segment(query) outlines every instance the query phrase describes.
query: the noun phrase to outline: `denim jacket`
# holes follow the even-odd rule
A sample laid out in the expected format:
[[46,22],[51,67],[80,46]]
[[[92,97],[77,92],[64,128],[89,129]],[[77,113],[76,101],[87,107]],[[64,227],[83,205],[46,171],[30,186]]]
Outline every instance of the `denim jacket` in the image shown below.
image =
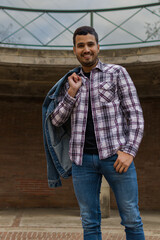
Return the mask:
[[50,116],[53,111],[57,105],[58,104],[57,100],[60,90],[64,85],[70,75],[74,72],[78,73],[80,71],[79,67],[70,71],[55,84],[50,90],[45,98],[45,99],[42,106],[42,121],[43,137],[45,152],[46,154],[47,166],[48,184],[50,188],[53,188],[58,187],[62,185],[60,177],[67,178],[72,175],[71,174],[71,168],[72,164],[70,160],[68,152],[69,152],[69,148],[70,132],[71,129],[70,124],[70,119],[64,124],[60,127],[56,127],[52,124]]

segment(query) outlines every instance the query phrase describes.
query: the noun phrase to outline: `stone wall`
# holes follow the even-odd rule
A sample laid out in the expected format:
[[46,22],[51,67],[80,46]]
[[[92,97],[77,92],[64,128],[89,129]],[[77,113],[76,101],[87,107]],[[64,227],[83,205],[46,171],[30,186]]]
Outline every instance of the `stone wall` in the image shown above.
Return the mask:
[[[46,162],[43,145],[41,122],[41,108],[44,97],[53,84],[69,70],[78,64],[72,52],[68,51],[49,51],[13,49],[0,48],[0,150],[0,207],[77,207],[77,203],[72,186],[72,178],[62,181],[63,187],[56,189],[49,189],[47,183]],[[160,70],[159,66],[160,60],[160,47],[147,48],[101,51],[100,55],[100,59],[105,62],[120,64],[126,67],[132,78],[136,86],[144,112],[145,126],[144,137],[137,155],[135,159],[135,163],[137,170],[139,186],[140,206],[141,209],[149,209],[160,210],[160,195],[159,191],[160,181],[159,175],[160,169],[160,124]],[[111,208],[117,208],[114,197],[111,191]]]

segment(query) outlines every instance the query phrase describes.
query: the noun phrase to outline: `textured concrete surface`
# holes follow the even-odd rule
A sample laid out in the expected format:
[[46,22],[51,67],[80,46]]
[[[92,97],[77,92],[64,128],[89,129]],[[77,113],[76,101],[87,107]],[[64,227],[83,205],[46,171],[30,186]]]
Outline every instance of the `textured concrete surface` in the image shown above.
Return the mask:
[[[55,209],[22,209],[16,210],[12,209],[0,210],[0,240],[36,240],[42,239],[43,240],[82,240],[83,236],[80,218],[79,214],[79,210],[67,209]],[[125,240],[124,228],[120,224],[120,219],[117,211],[111,211],[111,216],[108,218],[102,219],[102,224],[103,240]],[[160,240],[160,212],[142,212],[142,216],[144,224],[144,228],[146,237],[146,240]]]

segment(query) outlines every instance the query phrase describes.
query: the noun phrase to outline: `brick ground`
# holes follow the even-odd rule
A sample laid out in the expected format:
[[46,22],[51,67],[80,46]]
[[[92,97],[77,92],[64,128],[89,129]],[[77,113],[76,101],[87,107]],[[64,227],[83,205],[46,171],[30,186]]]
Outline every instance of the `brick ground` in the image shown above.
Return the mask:
[[[0,240],[83,240],[83,236],[82,233],[71,233],[73,232],[68,233],[62,232],[64,233],[46,232],[14,232],[10,231],[8,232],[0,232]],[[124,234],[110,233],[104,233],[103,236],[103,240],[125,240],[125,236]],[[158,236],[146,236],[146,240],[160,240],[160,237]]]
[[[83,240],[83,236],[81,224],[79,220],[79,215],[76,210],[66,209],[22,209],[18,210],[0,210],[0,240]],[[119,217],[117,212],[112,211],[110,219],[102,219],[102,230],[103,240],[125,240],[125,233],[122,226],[117,227],[119,223]],[[151,213],[143,213],[144,224],[144,228],[146,240],[160,240],[160,213],[150,212]]]

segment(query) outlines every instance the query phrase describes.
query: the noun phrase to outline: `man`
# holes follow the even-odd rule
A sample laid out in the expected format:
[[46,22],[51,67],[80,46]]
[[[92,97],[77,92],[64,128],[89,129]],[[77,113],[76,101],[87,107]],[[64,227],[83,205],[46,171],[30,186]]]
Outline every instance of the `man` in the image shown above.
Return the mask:
[[101,240],[101,222],[100,201],[99,199],[102,175],[106,178],[115,195],[120,215],[122,220],[121,224],[125,226],[126,236],[126,240],[145,240],[143,226],[140,215],[138,205],[138,191],[136,171],[133,160],[136,154],[143,135],[144,124],[142,110],[138,98],[135,87],[129,75],[125,69],[119,65],[107,64],[102,63],[98,58],[99,48],[98,39],[98,35],[92,27],[85,26],[77,29],[73,36],[73,42],[74,44],[73,51],[81,65],[80,73],[74,73],[68,77],[68,81],[63,89],[59,98],[59,103],[51,115],[52,124],[57,127],[62,126],[71,116],[71,133],[69,151],[69,155],[72,162],[72,174],[74,189],[80,208],[84,233],[84,240]]

